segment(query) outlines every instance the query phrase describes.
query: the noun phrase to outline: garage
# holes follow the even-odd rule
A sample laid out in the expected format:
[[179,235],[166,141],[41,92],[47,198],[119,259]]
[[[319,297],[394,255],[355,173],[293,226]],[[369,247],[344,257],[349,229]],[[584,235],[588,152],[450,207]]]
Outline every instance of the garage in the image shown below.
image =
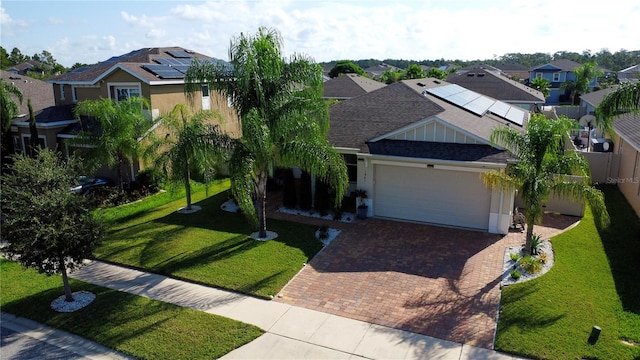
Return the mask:
[[384,164],[376,164],[374,168],[375,179],[374,192],[374,216],[390,218],[484,230],[488,230],[491,199],[491,191],[485,187],[481,180],[478,172],[454,170],[450,167],[404,166],[400,166]]

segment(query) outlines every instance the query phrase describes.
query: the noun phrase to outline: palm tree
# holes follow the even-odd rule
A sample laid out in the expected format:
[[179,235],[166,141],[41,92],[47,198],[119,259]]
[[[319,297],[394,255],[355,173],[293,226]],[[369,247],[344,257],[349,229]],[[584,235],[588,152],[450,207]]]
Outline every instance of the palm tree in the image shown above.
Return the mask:
[[[550,194],[577,201],[585,201],[590,205],[596,219],[601,227],[607,227],[609,220],[602,192],[591,186],[589,166],[583,156],[575,151],[565,151],[565,143],[568,139],[568,132],[574,123],[565,117],[555,120],[547,119],[543,114],[534,114],[527,124],[526,132],[522,133],[509,127],[500,127],[493,130],[490,138],[493,143],[503,146],[517,158],[517,162],[507,167],[506,171],[495,171],[484,173],[482,179],[486,186],[506,189],[517,189],[524,203],[527,227],[525,247],[525,251],[531,253],[533,226],[542,217],[542,207]],[[571,174],[583,177],[578,181],[571,180]]]
[[536,77],[533,81],[531,85],[531,87],[541,92],[545,98],[546,99],[550,94],[550,90],[551,84],[548,80],[541,77]]
[[610,132],[612,128],[613,117],[618,114],[624,112],[629,112],[640,113],[640,82],[633,83],[629,82],[623,82],[617,89],[607,95],[596,109],[596,116],[601,127],[606,131]]
[[266,238],[266,183],[276,166],[296,166],[317,176],[336,191],[336,207],[340,206],[348,181],[347,170],[343,159],[326,140],[329,124],[327,106],[322,98],[323,83],[321,68],[309,58],[298,54],[292,56],[288,61],[282,57],[282,38],[276,30],[261,27],[255,36],[242,34],[231,41],[229,56],[232,69],[196,61],[189,69],[185,78],[187,95],[192,99],[195,91],[199,91],[203,82],[227,97],[240,116],[242,127],[242,138],[236,140],[218,132],[212,138],[219,147],[230,150],[229,161],[232,194],[251,223],[259,229],[259,237]]
[[[184,185],[186,196],[186,210],[192,210],[191,195],[191,172],[195,170],[202,174],[215,166],[211,152],[207,147],[208,143],[201,140],[205,135],[211,132],[212,120],[220,121],[220,114],[212,111],[201,111],[191,114],[185,104],[177,104],[169,114],[158,119],[158,126],[149,135],[150,144],[145,148],[145,157],[153,157],[155,166],[163,170],[170,181]],[[159,137],[155,134],[167,134]]]
[[597,68],[597,64],[594,62],[588,62],[576,68],[573,71],[575,75],[575,81],[568,81],[562,84],[562,88],[570,92],[571,103],[575,105],[576,100],[579,96],[588,92],[590,82],[599,77],[602,76],[603,72]]
[[1,141],[1,158],[0,160],[3,164],[2,169],[12,161],[12,158],[7,157],[15,152],[13,141],[10,129],[12,120],[18,116],[19,108],[13,98],[16,98],[21,104],[23,100],[22,90],[11,83],[0,79],[0,110],[1,122],[0,127]]
[[133,163],[137,159],[141,147],[139,139],[151,127],[151,121],[147,119],[143,111],[144,108],[149,108],[149,101],[142,97],[131,97],[116,103],[110,99],[88,100],[79,102],[74,109],[74,114],[79,120],[82,115],[87,116],[96,122],[95,126],[84,129],[78,133],[76,137],[70,141],[71,144],[82,147],[85,158],[87,170],[94,170],[104,165],[115,168],[119,183],[119,190],[123,190],[122,166]]

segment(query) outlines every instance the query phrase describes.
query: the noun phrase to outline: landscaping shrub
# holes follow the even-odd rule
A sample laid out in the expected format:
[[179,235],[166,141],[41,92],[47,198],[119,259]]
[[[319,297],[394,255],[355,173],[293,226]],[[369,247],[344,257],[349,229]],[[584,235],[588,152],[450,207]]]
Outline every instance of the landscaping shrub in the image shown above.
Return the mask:
[[542,264],[539,260],[528,255],[525,255],[520,262],[520,267],[526,271],[527,272],[533,274],[540,272],[542,269]]
[[517,270],[515,269],[510,272],[510,275],[513,279],[517,280],[521,277],[521,273]]

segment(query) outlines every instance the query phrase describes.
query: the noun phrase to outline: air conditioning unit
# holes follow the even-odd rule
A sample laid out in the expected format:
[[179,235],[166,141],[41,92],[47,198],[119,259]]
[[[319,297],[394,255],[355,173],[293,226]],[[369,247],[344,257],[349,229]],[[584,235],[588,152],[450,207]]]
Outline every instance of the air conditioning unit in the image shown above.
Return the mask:
[[592,151],[595,152],[612,152],[613,150],[613,144],[612,140],[608,139],[600,138],[596,138],[598,139],[591,139],[592,144]]

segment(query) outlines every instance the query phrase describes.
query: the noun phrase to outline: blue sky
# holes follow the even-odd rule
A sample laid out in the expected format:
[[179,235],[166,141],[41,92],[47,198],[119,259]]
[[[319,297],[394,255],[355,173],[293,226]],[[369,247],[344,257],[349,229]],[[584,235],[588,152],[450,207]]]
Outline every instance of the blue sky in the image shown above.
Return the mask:
[[489,59],[509,53],[523,53],[569,51],[581,53],[586,50],[597,52],[604,49],[614,52],[621,50],[640,50],[640,2],[636,0],[620,0],[596,6],[582,0],[476,0],[404,1],[350,0],[332,1],[310,0],[220,0],[212,1],[144,0],[122,1],[61,1],[3,0],[0,4],[0,45],[10,52],[15,46],[28,56],[48,50],[64,67],[79,62],[89,64],[145,47],[178,46],[226,60],[230,40],[242,32],[254,33],[259,26],[273,27],[283,35],[285,54],[304,53],[319,62],[342,59],[409,59],[413,60],[456,59],[468,60]]

